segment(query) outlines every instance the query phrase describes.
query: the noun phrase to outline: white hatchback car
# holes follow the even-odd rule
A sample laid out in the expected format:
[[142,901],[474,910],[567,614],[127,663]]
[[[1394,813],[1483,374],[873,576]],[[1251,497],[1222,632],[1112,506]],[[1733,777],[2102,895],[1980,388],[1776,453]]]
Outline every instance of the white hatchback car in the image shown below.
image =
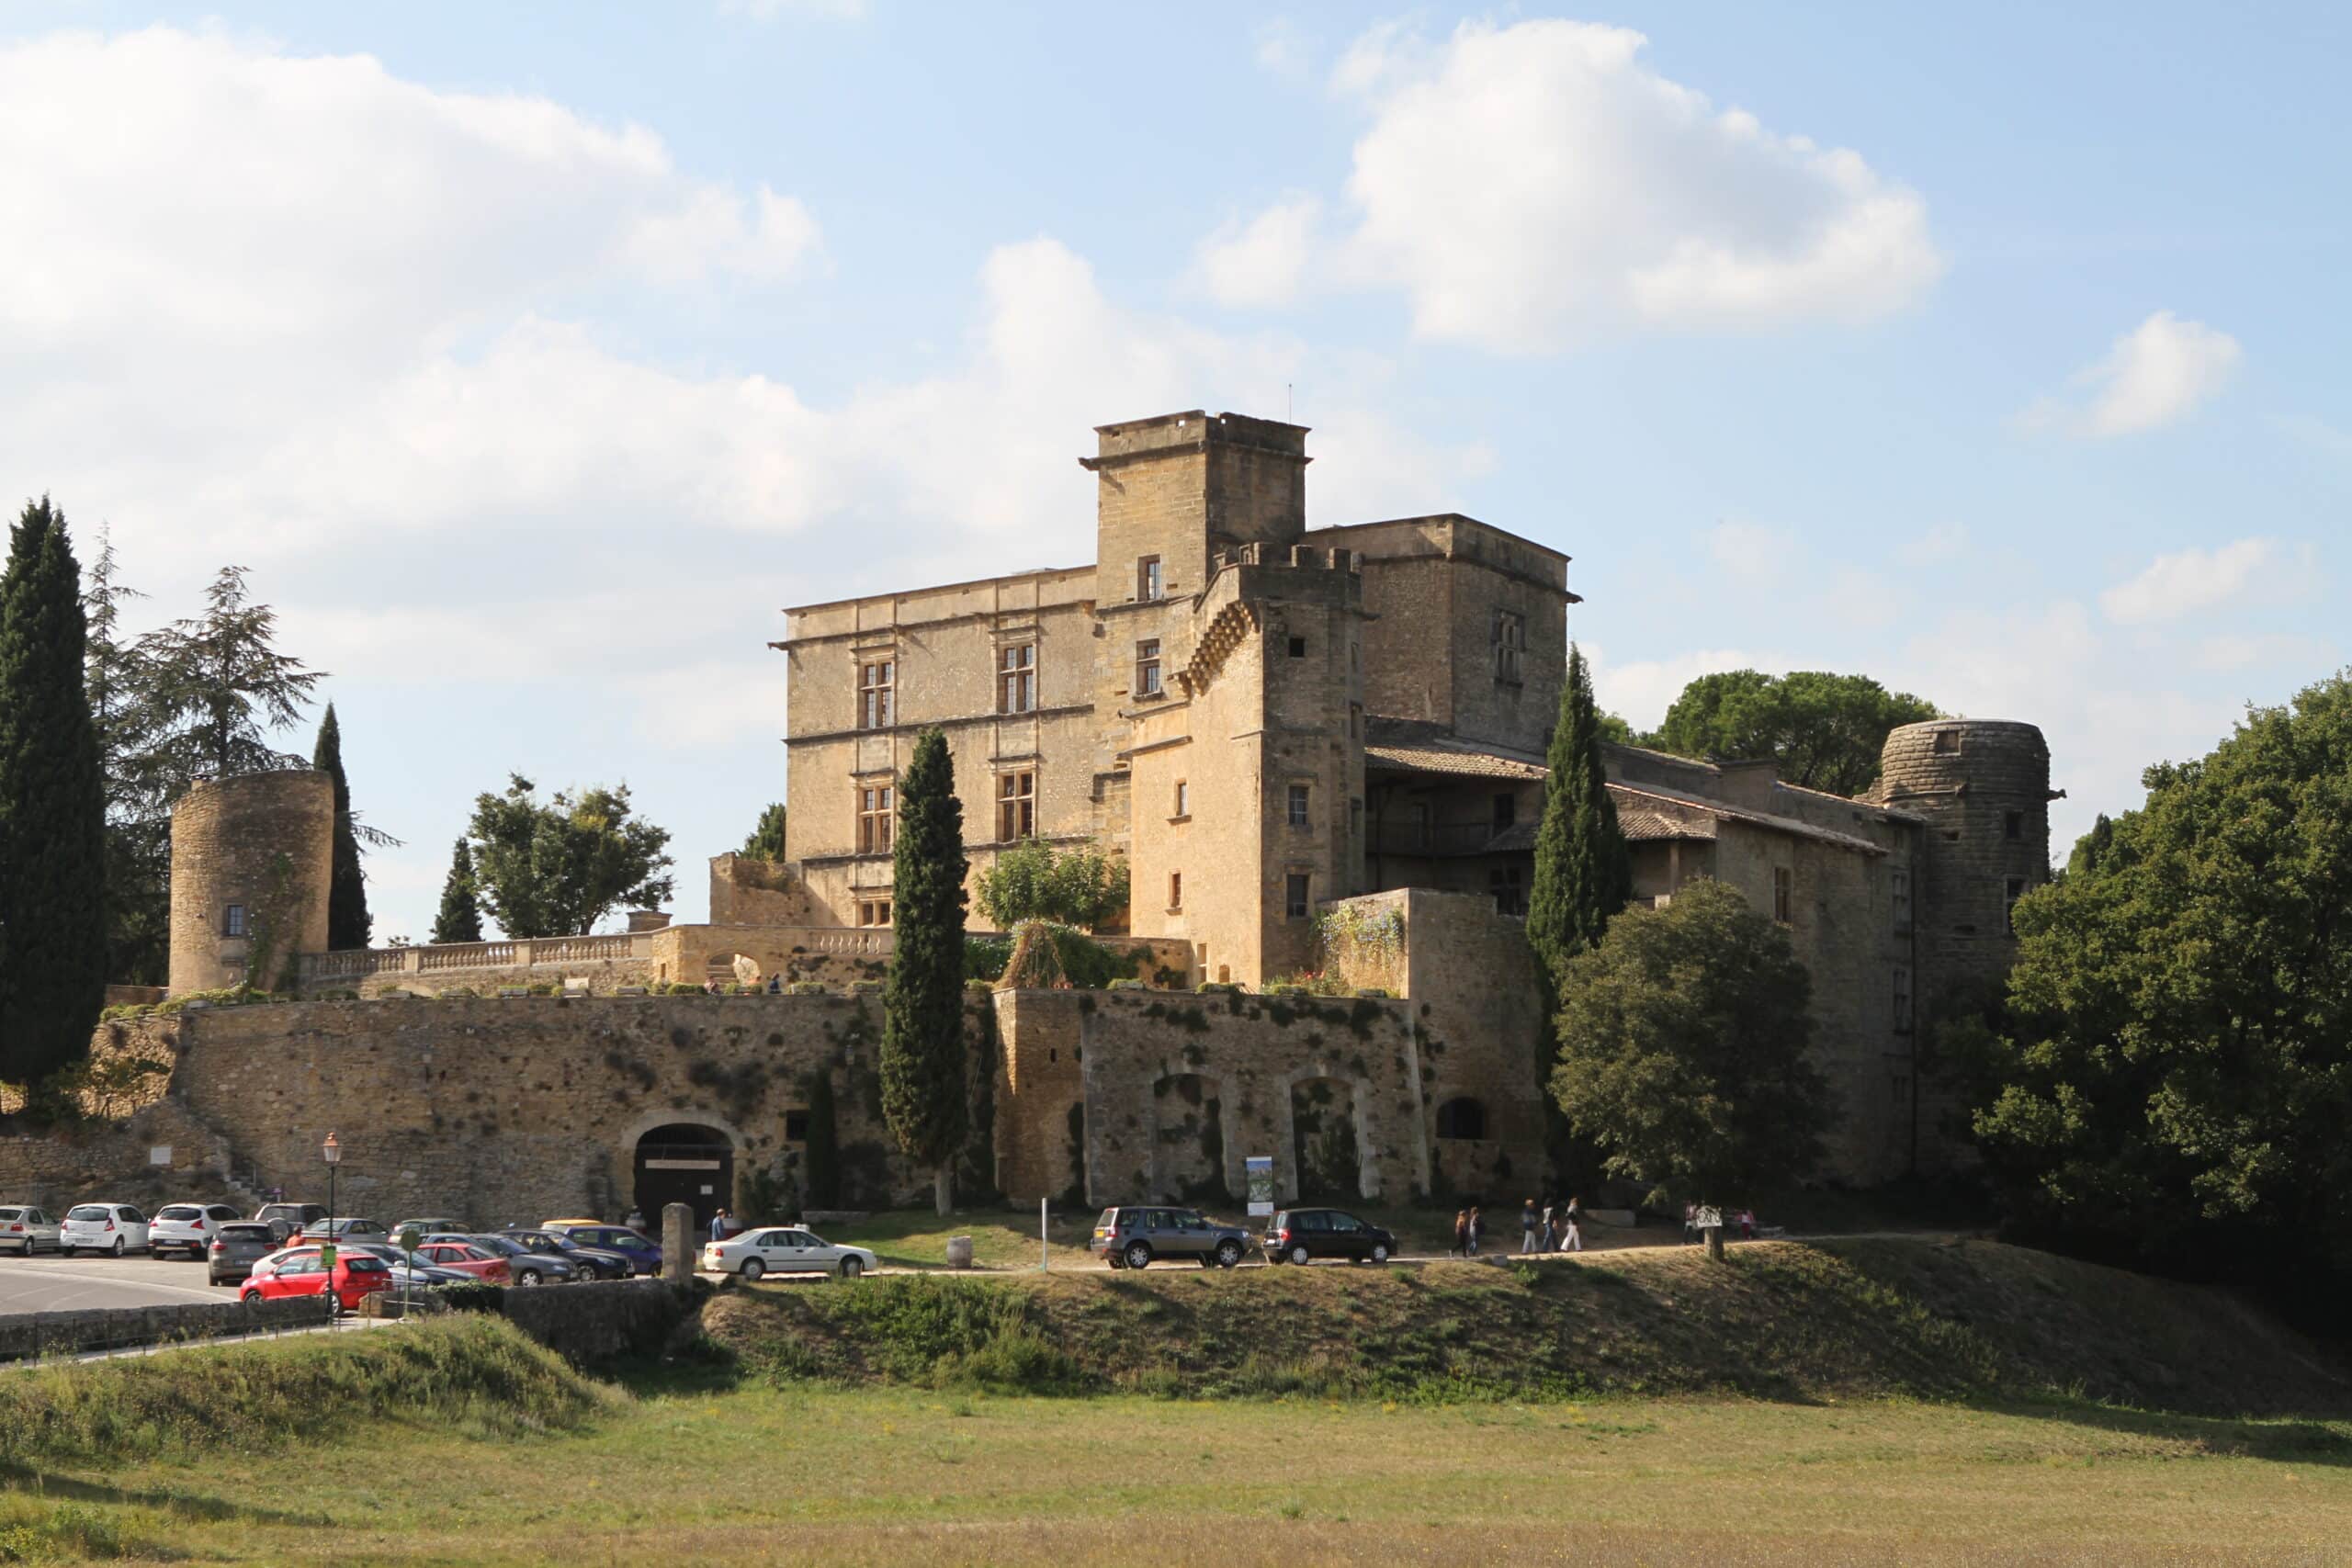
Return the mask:
[[203,1260],[221,1224],[239,1223],[244,1217],[232,1206],[217,1204],[172,1204],[162,1208],[154,1217],[149,1241],[151,1254],[160,1258],[168,1251],[183,1251],[192,1259]]
[[60,1247],[61,1225],[42,1210],[32,1206],[0,1206],[0,1250],[11,1250],[28,1258],[42,1247],[56,1252]]
[[77,1205],[70,1209],[61,1228],[61,1248],[68,1257],[81,1251],[107,1252],[119,1257],[127,1251],[148,1249],[150,1228],[146,1216],[137,1208],[126,1204],[93,1203]]
[[754,1280],[770,1272],[835,1273],[847,1280],[878,1268],[877,1255],[865,1248],[830,1244],[802,1227],[756,1228],[703,1247],[701,1267],[707,1271],[739,1274],[747,1280]]

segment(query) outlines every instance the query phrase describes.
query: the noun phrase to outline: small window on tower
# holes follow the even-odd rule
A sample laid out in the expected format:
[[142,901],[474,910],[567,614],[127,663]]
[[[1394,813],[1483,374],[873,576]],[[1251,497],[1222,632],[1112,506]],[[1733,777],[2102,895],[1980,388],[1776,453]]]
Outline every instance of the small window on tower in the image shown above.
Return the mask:
[[1181,872],[1170,872],[1169,881],[1168,910],[1172,913],[1181,911],[1182,907],[1182,876]]
[[1940,729],[1935,732],[1932,750],[1939,755],[1951,755],[1959,753],[1961,750],[1961,733],[1955,729]]
[[1912,919],[1910,888],[1910,874],[1906,870],[1897,869],[1890,872],[1890,884],[1893,930],[1898,933],[1908,931]]
[[1514,612],[1498,609],[1494,614],[1492,627],[1492,647],[1495,680],[1499,683],[1521,684],[1523,678],[1523,657],[1525,646],[1525,626],[1523,615]]
[[1789,867],[1774,867],[1772,874],[1773,919],[1784,925],[1792,923],[1792,874]]
[[804,1144],[808,1141],[810,1112],[805,1110],[786,1110],[785,1124],[785,1138],[787,1143]]
[[1295,659],[1304,659],[1306,653],[1306,639],[1303,637],[1293,636],[1288,638],[1288,657]]
[[1173,815],[1179,818],[1189,817],[1189,785],[1187,781],[1178,780],[1174,785]]
[[1492,797],[1492,826],[1498,831],[1509,829],[1515,824],[1515,796],[1509,793],[1497,793]]
[[222,931],[225,936],[235,938],[247,936],[246,907],[240,905],[230,905],[225,908]]
[[1136,596],[1141,601],[1159,601],[1164,597],[1161,557],[1148,556],[1138,559]]
[[2022,840],[2024,836],[2024,812],[2011,809],[2004,814],[2004,833],[2007,840],[2014,841]]
[[1135,694],[1139,697],[1159,695],[1162,691],[1160,643],[1157,638],[1137,640],[1136,658]]
[[1287,802],[1287,825],[1294,829],[1305,829],[1310,827],[1310,786],[1305,784],[1293,784],[1288,786]]

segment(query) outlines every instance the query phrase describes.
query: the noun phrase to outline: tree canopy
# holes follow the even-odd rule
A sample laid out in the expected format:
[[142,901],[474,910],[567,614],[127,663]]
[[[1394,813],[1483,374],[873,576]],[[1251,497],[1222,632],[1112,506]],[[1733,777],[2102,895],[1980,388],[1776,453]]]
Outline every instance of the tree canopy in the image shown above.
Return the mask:
[[454,845],[450,867],[447,874],[436,917],[428,940],[435,943],[466,943],[481,942],[483,936],[471,848],[468,840],[459,838]]
[[482,902],[508,938],[526,938],[590,933],[597,920],[618,906],[650,907],[669,898],[673,891],[668,831],[634,815],[628,785],[559,792],[543,804],[530,780],[514,773],[503,795],[479,795],[469,827],[476,884]]
[[752,830],[747,837],[741,852],[745,857],[772,861],[783,861],[786,857],[787,812],[785,803],[774,803],[763,808]]
[[85,1055],[103,1004],[107,975],[105,787],[85,683],[85,621],[81,580],[62,513],[46,497],[27,505],[12,530],[6,567],[0,570],[0,1076],[29,1086]]
[[1632,890],[1628,852],[1608,789],[1600,750],[1604,729],[1581,651],[1573,645],[1547,760],[1549,775],[1537,838],[1525,930],[1543,973],[1551,976],[1570,955],[1597,944],[1609,920],[1627,903]]
[[1744,670],[1702,676],[1686,685],[1656,733],[1642,742],[1676,754],[1714,761],[1774,759],[1784,782],[1840,795],[1858,795],[1877,781],[1884,739],[1893,728],[1938,716],[1937,705],[1909,694],[1890,692],[1868,676],[1796,671],[1781,677]]
[[1975,1067],[1975,1133],[2007,1212],[2024,1227],[2140,1260],[2278,1280],[2318,1274],[2352,1281],[2352,1168],[2344,1130],[2352,1123],[2352,677],[2339,673],[2278,707],[2251,708],[2230,738],[2204,759],[2148,769],[2146,805],[2114,819],[2103,847],[2077,857],[2077,871],[2025,897],[2015,911],[2019,942],[2003,1026],[1991,1031]]
[[1828,1086],[1806,1055],[1812,1034],[1809,978],[1782,930],[1750,909],[1737,891],[1724,883],[1703,880],[1685,885],[1665,908],[1629,908],[1611,921],[1598,945],[1570,957],[1564,968],[1553,1094],[1576,1132],[1600,1148],[1607,1172],[1704,1203],[1735,1201],[1758,1185],[1800,1179],[1817,1167],[1835,1113]]
[[298,660],[275,649],[276,611],[250,599],[246,568],[222,567],[206,591],[203,613],[148,633],[139,644],[149,732],[149,768],[174,799],[198,778],[306,766],[304,759],[269,745],[266,735],[300,722],[302,707],[325,672],[306,669]]
[[992,865],[978,877],[975,897],[980,914],[1001,931],[1010,932],[1023,921],[1043,920],[1093,931],[1124,919],[1130,897],[1130,872],[1126,860],[1088,844],[1057,853],[1042,841],[1030,838],[999,853]]
[[898,782],[898,817],[893,852],[895,950],[883,993],[884,1031],[878,1063],[885,1120],[908,1156],[934,1168],[936,1209],[943,1216],[951,1209],[954,1166],[967,1131],[968,1092],[963,1010],[967,869],[960,802],[955,792],[952,760],[943,732],[928,728],[918,737],[909,767]]
[[373,921],[368,910],[364,871],[348,783],[342,761],[340,726],[333,702],[329,702],[319,730],[312,760],[312,767],[331,776],[334,804],[334,830],[328,908],[328,945],[331,950],[368,948]]
[[167,977],[169,938],[169,857],[167,801],[177,796],[159,775],[149,745],[157,718],[148,696],[152,685],[140,640],[126,640],[121,621],[125,604],[145,596],[123,581],[112,542],[102,528],[98,550],[85,570],[82,598],[86,625],[85,681],[105,790],[108,977],[130,984],[160,984]]

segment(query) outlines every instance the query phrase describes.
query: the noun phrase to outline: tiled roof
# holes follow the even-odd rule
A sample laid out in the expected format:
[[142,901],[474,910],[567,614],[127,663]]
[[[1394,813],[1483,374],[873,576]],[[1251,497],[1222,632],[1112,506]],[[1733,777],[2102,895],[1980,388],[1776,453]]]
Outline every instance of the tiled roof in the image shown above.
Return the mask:
[[1662,808],[1657,801],[1620,786],[1611,785],[1622,833],[1629,841],[1714,839],[1714,819],[1712,814],[1700,814],[1698,821]]
[[1547,770],[1542,765],[1481,750],[1423,743],[1389,745],[1367,744],[1364,749],[1367,765],[1391,767],[1408,771],[1538,781],[1547,776]]

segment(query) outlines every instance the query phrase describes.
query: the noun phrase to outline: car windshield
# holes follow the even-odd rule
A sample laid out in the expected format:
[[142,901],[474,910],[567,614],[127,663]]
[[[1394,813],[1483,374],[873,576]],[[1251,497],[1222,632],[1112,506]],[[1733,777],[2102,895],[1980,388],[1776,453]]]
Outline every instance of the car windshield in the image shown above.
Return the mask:
[[25,1212],[15,1208],[0,1208],[0,1221],[13,1221]]
[[349,1269],[355,1272],[387,1272],[383,1260],[367,1253],[351,1253],[345,1255],[345,1260]]
[[110,1217],[108,1212],[103,1207],[89,1205],[74,1207],[66,1217],[72,1221],[85,1222],[105,1221]]
[[267,1226],[247,1224],[222,1225],[219,1233],[220,1239],[226,1241],[267,1243],[274,1238]]
[[159,1212],[158,1219],[172,1221],[186,1221],[202,1218],[202,1211],[193,1206],[169,1206]]

